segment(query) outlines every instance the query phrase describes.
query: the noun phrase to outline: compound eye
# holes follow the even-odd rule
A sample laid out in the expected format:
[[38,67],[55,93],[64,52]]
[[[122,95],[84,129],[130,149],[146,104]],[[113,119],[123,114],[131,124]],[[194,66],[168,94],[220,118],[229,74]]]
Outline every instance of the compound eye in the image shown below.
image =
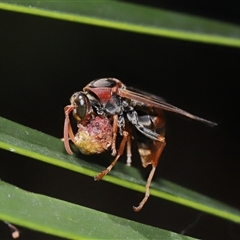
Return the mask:
[[75,107],[76,105],[76,113],[79,118],[82,119],[87,115],[90,110],[90,104],[89,100],[85,94],[81,92],[77,93],[74,97],[74,102],[73,100]]

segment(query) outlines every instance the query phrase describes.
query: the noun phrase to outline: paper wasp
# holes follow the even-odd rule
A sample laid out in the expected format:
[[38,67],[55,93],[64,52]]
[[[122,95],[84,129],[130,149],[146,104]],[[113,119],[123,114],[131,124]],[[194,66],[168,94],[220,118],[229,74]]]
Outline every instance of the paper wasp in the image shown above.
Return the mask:
[[[191,114],[168,103],[159,97],[126,87],[121,81],[115,78],[101,78],[91,82],[81,91],[75,93],[71,96],[70,103],[72,103],[64,108],[65,115],[64,132],[64,143],[66,151],[70,154],[72,154],[69,144],[69,139],[76,145],[83,154],[99,154],[111,148],[112,154],[115,158],[109,166],[95,177],[97,181],[103,178],[113,167],[119,158],[123,153],[126,145],[127,151],[127,164],[131,166],[131,146],[132,134],[137,142],[139,155],[140,155],[143,167],[152,166],[152,168],[146,183],[146,189],[144,197],[137,207],[133,207],[134,211],[140,211],[143,206],[146,202],[149,196],[149,188],[157,166],[159,158],[166,144],[164,135],[165,118],[164,120],[163,110],[183,115],[187,117],[207,124],[211,126],[218,125],[215,123],[204,119]],[[70,122],[69,115],[72,112],[77,122],[78,132],[74,135]],[[116,148],[116,143],[117,133],[123,137],[117,151]]]

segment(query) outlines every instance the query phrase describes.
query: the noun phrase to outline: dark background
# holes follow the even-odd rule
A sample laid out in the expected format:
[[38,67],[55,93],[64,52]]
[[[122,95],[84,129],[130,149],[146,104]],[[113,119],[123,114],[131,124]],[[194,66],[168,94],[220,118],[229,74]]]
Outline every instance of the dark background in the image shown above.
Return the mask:
[[[158,176],[200,193],[204,194],[240,209],[239,167],[239,135],[240,131],[238,114],[239,106],[239,65],[240,49],[176,40],[108,29],[5,11],[0,11],[0,77],[1,81],[0,96],[0,104],[1,116],[54,136],[61,138],[64,118],[63,107],[68,104],[72,93],[81,89],[91,80],[101,77],[115,77],[121,79],[126,85],[133,86],[163,97],[172,104],[199,116],[217,122],[219,126],[212,128],[195,121],[191,121],[166,113],[167,123],[166,146],[157,171]],[[125,189],[102,181],[96,184],[91,178],[8,152],[2,150],[0,160],[0,179],[27,190],[51,196],[147,224],[177,232],[187,230],[187,235],[203,239],[240,239],[239,225],[184,207],[152,197],[140,213],[133,213],[131,206],[141,200],[142,194]],[[207,6],[199,3],[194,5],[186,1],[181,4],[177,1],[159,3],[152,2],[153,6],[195,14],[228,22],[239,24],[236,5]],[[58,239],[58,238],[34,232],[20,227],[21,239]],[[0,227],[0,239],[11,239],[8,227],[2,223]],[[150,1],[141,1],[146,5]],[[192,223],[196,224],[188,229]]]

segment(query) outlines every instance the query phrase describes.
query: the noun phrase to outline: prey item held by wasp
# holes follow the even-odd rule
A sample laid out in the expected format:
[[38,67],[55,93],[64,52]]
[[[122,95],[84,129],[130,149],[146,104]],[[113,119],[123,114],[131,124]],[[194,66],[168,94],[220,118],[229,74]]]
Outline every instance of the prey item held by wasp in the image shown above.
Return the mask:
[[[207,124],[211,126],[218,125],[215,123],[204,119],[191,114],[168,103],[159,97],[154,96],[141,91],[126,87],[120,80],[113,78],[102,78],[91,82],[80,91],[73,94],[70,100],[70,105],[65,106],[64,141],[65,149],[70,154],[72,154],[69,144],[69,138],[83,154],[99,154],[111,148],[114,159],[109,166],[95,177],[95,180],[99,180],[105,176],[114,166],[126,147],[127,159],[127,164],[131,166],[131,146],[132,134],[137,143],[139,155],[140,155],[143,167],[152,166],[145,188],[146,188],[145,195],[137,207],[133,207],[134,211],[140,211],[148,199],[150,186],[153,177],[158,163],[159,158],[166,144],[164,134],[165,118],[164,120],[163,110],[183,115],[187,117]],[[74,135],[70,122],[69,115],[71,111],[77,123],[78,131]],[[116,139],[118,133],[122,138],[120,144],[116,149]]]

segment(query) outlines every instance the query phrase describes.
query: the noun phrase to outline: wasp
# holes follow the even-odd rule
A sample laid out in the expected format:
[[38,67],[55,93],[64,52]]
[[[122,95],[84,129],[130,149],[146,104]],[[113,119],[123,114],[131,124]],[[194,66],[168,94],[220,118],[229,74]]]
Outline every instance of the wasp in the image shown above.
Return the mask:
[[[159,159],[166,144],[165,137],[165,120],[163,111],[173,112],[207,124],[214,127],[217,124],[189,113],[168,103],[161,98],[126,86],[119,80],[115,78],[101,78],[91,82],[80,91],[75,93],[71,96],[70,103],[64,109],[65,114],[64,131],[64,143],[66,151],[70,154],[72,154],[69,144],[69,138],[83,154],[99,154],[111,148],[112,155],[114,159],[108,167],[93,178],[97,181],[101,180],[105,175],[109,173],[123,153],[126,146],[127,161],[127,165],[131,166],[131,143],[132,139],[136,140],[140,157],[144,168],[150,165],[152,167],[145,186],[145,195],[137,207],[133,207],[134,211],[140,211],[149,198],[150,187]],[[74,135],[70,122],[69,115],[71,112],[76,120],[78,131]],[[116,144],[116,140],[118,133],[122,138],[117,151]]]

